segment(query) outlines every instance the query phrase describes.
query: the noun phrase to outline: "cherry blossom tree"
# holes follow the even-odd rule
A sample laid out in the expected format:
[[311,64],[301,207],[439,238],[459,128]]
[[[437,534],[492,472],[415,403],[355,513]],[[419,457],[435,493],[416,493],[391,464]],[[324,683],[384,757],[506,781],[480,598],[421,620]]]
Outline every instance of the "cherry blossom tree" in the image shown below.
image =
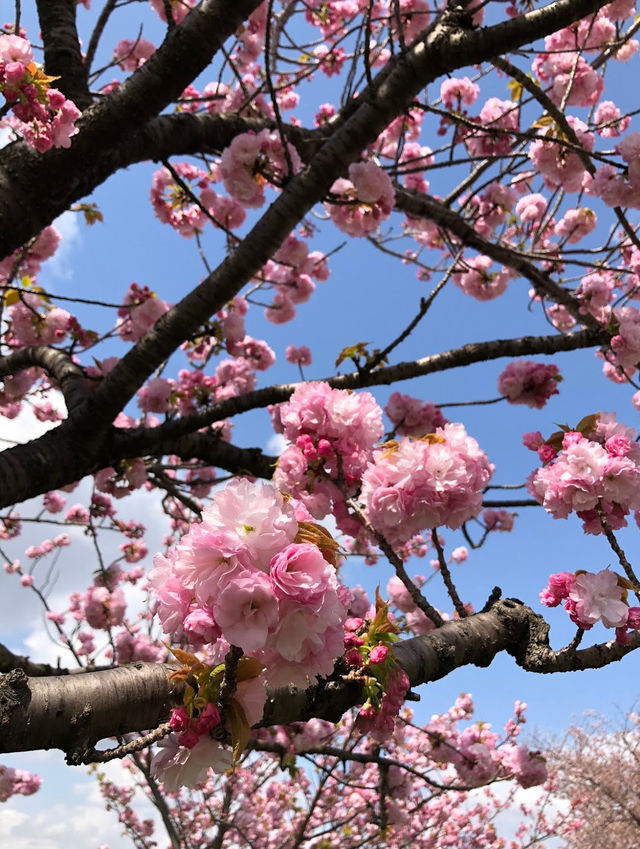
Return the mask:
[[[499,780],[529,787],[547,780],[541,756],[516,740],[521,707],[501,737],[480,723],[458,728],[472,713],[465,703],[414,731],[405,702],[419,698],[414,689],[470,664],[487,668],[500,651],[534,674],[604,667],[640,647],[640,583],[616,533],[640,512],[640,454],[635,429],[599,408],[596,385],[575,423],[524,433],[533,467],[527,480],[508,481],[508,462],[487,453],[452,410],[472,404],[524,405],[539,411],[561,390],[560,352],[596,351],[606,380],[630,389],[640,360],[638,201],[640,136],[633,128],[634,108],[612,80],[637,60],[635,4],[630,0],[428,3],[424,0],[236,0],[151,0],[147,2],[40,0],[19,4],[0,35],[0,85],[5,146],[0,149],[1,415],[5,423],[27,414],[47,427],[0,452],[0,532],[6,577],[37,597],[65,659],[54,666],[0,647],[0,752],[59,747],[72,765],[126,758],[158,808],[173,846],[183,845],[184,785],[204,794],[211,821],[201,824],[203,845],[258,843],[257,820],[268,810],[287,846],[343,844],[353,820],[369,839],[441,845],[466,839],[502,846],[487,830],[487,810],[458,795]],[[150,208],[175,246],[203,263],[188,285],[131,282],[115,295],[106,281],[66,298],[47,282],[47,261],[57,256],[59,215],[81,214],[88,227],[108,229],[95,194],[150,162]],[[488,585],[481,598],[463,598],[452,568],[514,528],[515,509],[541,507],[556,520],[576,514],[585,533],[605,539],[615,563],[589,572],[579,563],[550,565],[539,581],[543,605],[564,608],[577,630],[567,647],[551,648],[548,623],[526,603]],[[409,319],[386,324],[371,343],[344,339],[332,372],[309,377],[315,354],[294,329],[330,275],[337,250],[358,257],[363,245],[417,278],[420,292]],[[401,360],[402,345],[418,336],[448,297],[463,298],[474,329],[523,280],[523,334],[457,341],[437,352]],[[450,404],[425,399],[422,377],[506,359],[495,387]],[[93,572],[62,605],[51,603],[51,575],[80,544],[90,541]],[[149,553],[142,520],[125,518],[126,504],[143,495],[163,509],[163,550]],[[291,327],[284,356],[301,380],[278,384],[263,376],[277,360],[269,341],[248,334],[266,322],[274,332]],[[295,753],[317,760],[320,791],[297,769],[301,799],[287,805],[274,777],[277,763],[296,771]],[[279,453],[252,447],[233,428],[250,411],[262,411]],[[348,563],[357,560],[391,566],[393,577],[374,593],[351,584]],[[148,837],[127,796],[103,777],[102,788],[142,847]],[[1,796],[38,789],[35,777],[3,767]],[[531,835],[524,824],[517,846],[544,839],[551,828],[539,817]],[[408,564],[431,552],[430,574],[409,576]],[[447,610],[433,603],[431,580],[447,589]],[[24,546],[25,528],[41,529],[46,538]],[[335,800],[344,788],[353,797],[349,814]]]
[[[557,794],[568,801],[575,821],[580,823],[579,827],[564,834],[570,849],[585,849],[597,842],[606,849],[613,846],[632,845],[636,842],[640,818],[639,803],[633,788],[633,778],[639,762],[639,742],[638,725],[640,718],[634,711],[617,722],[608,721],[598,716],[587,717],[583,724],[571,727],[563,739],[555,741],[548,751],[549,761],[554,767]],[[626,780],[619,780],[622,774]]]

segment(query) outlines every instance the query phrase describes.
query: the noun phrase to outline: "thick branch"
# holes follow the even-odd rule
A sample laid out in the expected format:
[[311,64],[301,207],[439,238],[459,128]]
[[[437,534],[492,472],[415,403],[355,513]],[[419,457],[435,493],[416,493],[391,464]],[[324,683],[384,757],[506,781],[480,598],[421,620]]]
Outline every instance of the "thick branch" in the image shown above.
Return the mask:
[[[157,427],[126,430],[96,426],[97,421],[110,421],[96,414],[71,417],[53,430],[25,445],[17,445],[0,452],[0,480],[4,481],[0,495],[0,507],[12,505],[65,485],[123,459],[184,450],[186,458],[199,458],[232,472],[244,470],[261,477],[271,477],[274,458],[264,456],[256,449],[240,449],[197,431],[225,418],[287,400],[298,384],[283,384],[260,389],[213,405],[203,412],[168,422]],[[420,376],[502,357],[547,354],[584,348],[605,342],[607,337],[602,329],[597,332],[587,330],[576,333],[498,340],[470,344],[441,353],[375,370],[369,374],[352,373],[331,378],[327,382],[334,388],[353,389],[376,385],[386,385]]]
[[87,70],[83,64],[76,24],[77,0],[37,0],[38,14],[44,46],[45,70],[48,75],[59,77],[54,84],[66,97],[71,99],[81,111],[91,105],[92,99],[89,92]]
[[52,666],[49,664],[32,662],[29,657],[17,655],[12,652],[4,645],[0,643],[0,673],[6,673],[18,668],[23,670],[30,677],[57,676],[69,674],[70,670]]
[[[404,111],[424,85],[443,73],[520,45],[599,8],[598,0],[561,0],[555,4],[485,30],[463,31],[448,23],[446,15],[404,54],[389,64],[360,98],[304,171],[294,177],[236,250],[208,278],[158,321],[155,327],[134,346],[105,379],[80,414],[29,446],[18,446],[0,455],[0,478],[10,482],[2,501],[6,505],[36,494],[34,468],[46,470],[47,481],[37,488],[38,493],[64,484],[100,466],[100,458],[110,455],[110,423],[152,371],[201,325],[203,318],[219,310],[264,264],[308,210],[324,196],[332,183],[393,118]],[[87,143],[102,148],[115,140],[112,126],[101,126],[113,119],[118,134],[127,125],[127,109],[134,106],[136,96],[157,104],[162,96],[146,73],[154,70],[164,79],[162,61],[180,57],[183,49],[197,39],[197,27],[208,33],[217,14],[228,28],[231,20],[221,12],[215,0],[210,0],[189,15],[146,64],[102,103],[92,108],[79,137],[69,151],[59,152],[61,156],[89,156],[88,162],[95,161],[95,150],[85,151]],[[477,345],[458,349],[461,356],[441,355],[440,364],[428,361],[423,372],[420,363],[378,371],[359,379],[358,385],[372,385],[476,361]],[[238,14],[252,6],[249,0],[233,4]],[[38,187],[38,198],[49,195],[44,183]],[[212,55],[225,27],[213,37]],[[80,174],[85,172],[77,158],[73,161]],[[33,217],[22,214],[14,216],[24,222]],[[67,184],[57,181],[58,193]],[[3,196],[13,197],[9,189]]]
[[[0,256],[5,256],[35,235],[73,202],[88,193],[120,166],[118,157],[126,157],[126,146],[133,145],[147,122],[159,114],[206,66],[222,42],[258,4],[260,0],[239,0],[232,4],[214,0],[206,0],[171,32],[157,52],[125,83],[89,110],[69,150],[54,150],[40,156],[24,144],[12,145],[0,152],[0,190],[6,201],[0,211]],[[453,26],[439,25],[407,55],[391,62],[380,72],[372,87],[350,102],[332,124],[342,130],[349,126],[365,105],[385,114],[394,100],[397,107],[389,120],[403,110],[409,100],[426,84],[442,74],[516,48],[533,39],[539,38],[588,14],[603,5],[602,0],[560,0],[546,7],[486,29],[471,31],[456,30]],[[396,81],[398,69],[412,74],[407,87]]]
[[[262,0],[236,0],[232,4],[222,0],[203,0],[179,26],[170,31],[162,45],[145,64],[120,86],[85,112],[79,123],[80,132],[75,136],[69,149],[53,149],[44,154],[38,154],[24,143],[11,145],[0,151],[0,257],[6,256],[38,233],[73,202],[97,185],[94,174],[100,175],[99,183],[116,169],[109,164],[105,170],[104,160],[110,163],[113,149],[127,145],[143,127],[179,96],[186,86],[206,68],[221,45],[259,4]],[[45,1],[43,6],[56,5]]]
[[[153,449],[143,452],[144,456],[148,453],[161,455],[175,454],[185,460],[196,459],[235,474],[243,474],[268,479],[272,477],[278,457],[266,455],[258,448],[240,448],[219,438],[213,433],[190,433],[178,439],[163,439]],[[118,459],[141,456],[134,450],[131,454],[118,442],[115,447]],[[122,433],[123,443],[127,442],[128,430]]]
[[35,345],[20,349],[9,355],[0,358],[0,378],[18,373],[23,370],[34,366],[44,370],[52,383],[63,393],[67,409],[70,413],[91,396],[84,371],[70,358],[68,354],[55,348],[44,345]]
[[382,74],[362,96],[354,113],[317,152],[306,169],[292,178],[276,201],[272,204],[234,252],[196,288],[160,319],[153,329],[134,346],[108,375],[96,392],[96,409],[91,414],[111,421],[145,379],[192,333],[200,326],[203,318],[221,309],[259,270],[306,213],[325,196],[331,185],[392,120],[404,111],[424,86],[446,72],[490,57],[500,50],[511,49],[556,26],[567,17],[568,24],[580,8],[580,16],[599,7],[599,0],[559,0],[555,4],[496,26],[476,31],[466,31],[449,24],[447,14],[393,63],[390,71]]
[[[0,752],[57,747],[78,758],[101,738],[152,728],[168,718],[171,706],[178,697],[167,677],[168,666],[137,662],[132,666],[75,676],[27,679],[21,671],[12,672],[0,682]],[[629,647],[612,642],[581,649],[551,650],[548,640],[548,624],[519,600],[508,599],[496,603],[486,612],[450,622],[425,635],[400,642],[394,648],[395,655],[408,676],[413,687],[436,680],[465,665],[489,666],[498,652],[506,651],[526,670],[539,673],[562,672],[598,668],[620,659],[640,646],[640,633],[631,634]],[[307,689],[285,688],[270,692],[261,725],[287,724],[318,717],[336,721],[349,709],[362,701],[361,685],[356,679],[343,679],[338,671],[333,677]]]
[[138,664],[82,675],[29,678],[18,668],[0,680],[0,748],[4,751],[23,751],[37,749],[59,748],[71,755],[107,737],[153,728],[168,717],[175,695],[167,676],[170,667],[160,664]]
[[[378,385],[390,385],[405,380],[503,357],[518,357],[536,354],[549,354],[586,348],[607,343],[609,336],[600,328],[595,332],[590,330],[573,333],[495,340],[473,343],[413,361],[406,361],[369,372],[355,372],[322,379],[332,387],[338,389],[356,389]],[[275,385],[243,394],[209,406],[206,410],[168,422],[152,429],[133,429],[123,432],[121,447],[127,457],[139,456],[157,451],[159,447],[176,439],[186,433],[193,432],[227,418],[288,400],[299,384],[291,383]],[[0,470],[2,457],[0,453]]]

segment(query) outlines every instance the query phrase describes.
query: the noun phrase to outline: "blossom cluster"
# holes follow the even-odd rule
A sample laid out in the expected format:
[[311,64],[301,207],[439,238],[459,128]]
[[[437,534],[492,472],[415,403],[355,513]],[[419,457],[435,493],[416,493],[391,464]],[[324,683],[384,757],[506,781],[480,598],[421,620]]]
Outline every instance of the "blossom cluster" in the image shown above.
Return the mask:
[[345,594],[327,557],[331,559],[330,548],[323,548],[324,534],[304,533],[309,513],[284,498],[272,483],[251,484],[247,479],[237,479],[215,495],[213,503],[204,510],[201,523],[194,524],[167,556],[156,555],[150,581],[156,601],[157,611],[165,632],[198,648],[215,645],[220,639],[241,649],[247,655],[258,657],[266,668],[266,680],[276,686],[282,683],[306,684],[309,676],[331,673],[335,659],[342,651],[342,623],[346,615]]
[[[58,249],[61,239],[60,233],[55,227],[50,225],[44,228],[28,245],[18,249],[0,261],[0,279],[4,283],[15,275],[19,275],[25,283],[24,278],[33,278],[40,271],[42,263],[53,256]],[[4,298],[7,299],[8,292]]]
[[570,618],[576,625],[584,630],[589,630],[600,620],[605,627],[616,629],[616,639],[625,645],[628,641],[627,630],[640,630],[640,607],[628,606],[627,591],[630,587],[630,583],[608,568],[595,573],[579,570],[574,573],[562,572],[550,575],[548,585],[540,593],[540,599],[545,606],[554,607],[562,603]]
[[437,406],[430,402],[423,402],[413,397],[396,391],[392,393],[384,409],[385,413],[392,423],[394,432],[401,436],[421,437],[433,432],[439,427],[443,427],[448,421]]
[[617,422],[614,414],[601,413],[594,417],[586,417],[577,429],[557,433],[545,441],[538,432],[525,435],[525,445],[537,451],[544,465],[529,476],[527,483],[528,492],[555,518],[567,518],[574,510],[583,521],[585,533],[598,534],[604,531],[603,520],[613,529],[624,528],[629,511],[640,509],[640,451],[633,429]]
[[557,385],[561,379],[558,367],[554,364],[546,364],[525,360],[515,360],[508,364],[498,379],[498,390],[511,404],[524,404],[535,409],[542,409],[551,396],[559,392]]
[[118,330],[121,340],[126,341],[137,342],[171,306],[146,286],[140,286],[134,281],[125,295],[122,305],[118,310],[118,317],[122,320]]
[[483,255],[462,260],[458,265],[458,269],[453,275],[453,281],[464,293],[480,301],[489,301],[495,299],[505,292],[509,281],[514,275],[513,271],[505,266],[499,272],[490,272],[493,261],[490,257]]
[[30,795],[38,791],[41,783],[41,779],[38,775],[30,773],[26,770],[18,769],[0,765],[0,802],[6,802],[13,794]]
[[331,219],[341,231],[351,236],[365,236],[376,232],[382,222],[388,218],[394,206],[395,194],[390,177],[373,161],[351,163],[348,171],[349,179],[340,178],[331,186],[331,194],[336,198],[324,205]]
[[410,685],[408,676],[397,663],[393,654],[393,644],[397,639],[398,628],[392,622],[388,607],[377,594],[375,610],[371,612],[370,618],[350,617],[344,623],[345,635],[344,639],[345,659],[363,681],[363,693],[366,698],[357,718],[356,726],[360,731],[370,734],[379,741],[387,740],[395,729],[397,717]]
[[319,519],[333,511],[342,530],[356,536],[360,527],[348,519],[344,502],[344,491],[353,493],[371,459],[373,446],[383,435],[382,412],[371,393],[332,389],[327,383],[317,382],[299,386],[288,401],[271,409],[274,429],[285,437],[290,444],[280,456],[274,479],[278,486],[301,500],[314,517]]
[[397,442],[388,443],[375,451],[373,460],[363,475],[361,496],[368,517],[374,527],[393,545],[405,542],[413,535],[425,529],[444,525],[455,530],[480,512],[482,504],[482,492],[493,473],[494,467],[475,440],[468,436],[462,424],[446,424],[422,439],[404,438]]
[[288,143],[286,153],[279,133],[265,129],[258,133],[251,131],[237,135],[228,147],[222,152],[220,170],[225,188],[229,194],[246,208],[259,208],[266,202],[264,190],[267,183],[277,186],[281,185],[284,178],[289,174],[290,165],[294,173],[301,167],[301,160],[293,145]]
[[[470,696],[462,695],[448,713],[433,717],[426,729],[417,725],[410,711],[405,709],[393,735],[384,741],[384,756],[375,742],[360,734],[349,713],[336,726],[320,720],[252,731],[259,750],[263,742],[274,754],[258,752],[234,766],[232,780],[221,774],[224,764],[215,760],[215,746],[208,747],[215,764],[213,773],[206,775],[207,752],[204,746],[197,764],[181,763],[171,753],[175,747],[169,740],[162,748],[172,762],[169,788],[165,782],[165,804],[178,828],[189,830],[194,849],[206,849],[213,841],[224,810],[225,789],[232,787],[233,803],[225,815],[226,832],[259,849],[289,845],[293,840],[340,835],[341,846],[352,849],[363,843],[380,843],[380,815],[388,825],[384,835],[385,845],[401,846],[418,845],[425,837],[430,845],[483,847],[497,849],[505,843],[495,824],[496,814],[516,806],[518,786],[530,786],[545,780],[544,760],[517,741],[526,705],[516,701],[514,716],[508,719],[492,753],[497,767],[489,782],[516,779],[508,788],[502,782],[499,797],[488,786],[481,794],[460,789],[453,793],[433,792],[433,782],[449,787],[465,786],[452,761],[436,763],[429,754],[434,733],[443,732],[443,746],[468,742],[480,734],[484,723],[476,722],[474,733],[462,727],[472,721]],[[101,775],[101,792],[129,834],[148,834],[152,826],[138,820],[132,807],[135,801],[133,786],[116,786]],[[557,821],[546,822],[535,808],[532,815],[538,834],[562,834]],[[313,755],[309,768],[297,769],[297,754],[308,752]],[[513,849],[529,845],[522,825],[517,840],[511,840]],[[467,747],[458,760],[466,759],[468,772],[473,773],[473,752]],[[191,785],[198,780],[197,794],[181,790],[179,784]],[[342,759],[326,753],[347,750]],[[575,817],[568,816],[566,824],[575,828]],[[324,780],[323,792],[317,793],[318,779]],[[476,751],[482,759],[483,742]],[[347,819],[348,830],[339,831]]]
[[33,147],[41,154],[53,147],[70,147],[71,137],[78,132],[74,122],[80,117],[80,110],[58,90],[50,86],[55,78],[47,76],[35,62],[31,46],[27,40],[17,35],[0,35],[0,90],[11,107],[14,116],[4,120],[14,129]]
[[190,238],[202,231],[207,221],[227,231],[236,229],[244,223],[246,217],[245,206],[237,199],[218,193],[212,188],[211,184],[222,179],[220,168],[214,165],[208,172],[187,162],[180,162],[173,165],[173,173],[164,167],[154,172],[150,194],[151,204],[159,220],[170,225],[183,237]]
[[461,719],[469,718],[473,711],[473,703],[469,694],[462,694],[447,713],[434,716],[424,729],[430,741],[429,757],[443,764],[452,764],[462,784],[471,787],[481,785],[499,776],[512,775],[521,787],[526,788],[545,783],[547,776],[547,770],[544,758],[538,752],[532,752],[524,745],[515,742],[524,719],[525,704],[516,702],[516,719],[506,724],[507,737],[503,742],[487,723],[475,723],[461,730],[457,726]]

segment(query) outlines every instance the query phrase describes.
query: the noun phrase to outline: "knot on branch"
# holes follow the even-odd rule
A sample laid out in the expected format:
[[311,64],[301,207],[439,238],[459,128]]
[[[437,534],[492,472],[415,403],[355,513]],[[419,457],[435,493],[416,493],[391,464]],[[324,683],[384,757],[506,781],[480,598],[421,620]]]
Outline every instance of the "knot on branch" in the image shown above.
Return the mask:
[[15,669],[0,678],[0,729],[7,732],[15,716],[20,714],[28,708],[31,698],[28,678],[22,669]]

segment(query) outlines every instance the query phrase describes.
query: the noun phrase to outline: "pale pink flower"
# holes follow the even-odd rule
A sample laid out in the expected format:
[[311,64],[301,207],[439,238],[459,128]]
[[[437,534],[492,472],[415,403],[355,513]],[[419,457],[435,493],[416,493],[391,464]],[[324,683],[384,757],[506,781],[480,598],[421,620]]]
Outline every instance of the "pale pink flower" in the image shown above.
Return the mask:
[[248,653],[264,647],[268,634],[275,626],[279,617],[278,601],[269,579],[261,572],[244,570],[230,575],[213,602],[213,615],[224,636],[230,644],[238,646]]
[[519,109],[518,104],[511,101],[503,101],[492,96],[486,102],[482,108],[477,121],[479,129],[466,137],[465,142],[469,151],[473,156],[482,157],[507,153],[511,151],[513,137],[510,131],[517,131],[519,123]]
[[25,39],[13,34],[9,35],[4,34],[0,36],[0,63],[4,64],[17,63],[25,67],[35,60],[29,42]]
[[170,397],[175,387],[175,382],[165,378],[157,377],[152,379],[138,390],[137,394],[139,407],[146,412],[163,413],[168,411]]
[[524,789],[546,783],[548,776],[545,758],[537,752],[531,752],[526,745],[503,746],[499,751],[500,759],[503,767],[508,773],[513,775],[520,786]]
[[[554,130],[548,130],[545,139],[532,142],[529,149],[529,155],[536,168],[541,174],[547,187],[553,189],[560,186],[567,192],[576,192],[582,188],[583,177],[586,173],[583,163],[577,153],[555,143]],[[594,145],[594,135],[588,129],[586,124],[573,116],[568,116],[567,120],[576,134],[580,144],[588,152],[592,152]]]
[[122,70],[134,71],[147,61],[156,49],[154,44],[146,39],[140,37],[133,41],[126,39],[119,41],[114,50],[114,59]]
[[433,439],[426,441],[403,438],[393,450],[382,448],[374,453],[374,458],[363,475],[361,496],[371,523],[393,544],[403,543],[422,530],[446,525],[454,530],[481,510],[482,490],[492,475],[494,468],[475,440],[469,437],[461,424],[448,424],[441,428],[437,428]]
[[267,666],[267,676],[270,686],[284,686],[291,683],[300,686],[306,686],[310,677],[317,674],[328,675],[333,671],[335,659],[343,653],[344,632],[342,623],[346,617],[346,607],[339,599],[335,578],[332,587],[327,588],[322,599],[322,604],[302,605],[290,600],[281,600],[277,625],[268,643],[265,658]]
[[280,492],[273,484],[265,482],[253,483],[246,479],[236,478],[223,490],[217,492],[213,503],[203,511],[203,529],[224,532],[233,536],[238,547],[246,548],[255,568],[268,572],[272,557],[294,540],[298,527],[293,507],[289,502],[285,502]]
[[457,547],[451,552],[450,559],[453,563],[460,564],[467,560],[469,555],[468,549],[464,546],[459,546],[461,547]]
[[395,432],[400,435],[418,437],[434,432],[437,427],[441,427],[448,422],[436,405],[430,402],[424,402],[411,396],[397,392],[393,392],[383,410],[394,426]]
[[480,301],[489,301],[504,293],[507,287],[511,274],[505,267],[500,272],[488,272],[494,261],[487,256],[481,255],[460,262],[458,266],[459,270],[453,274],[453,281],[462,291]]
[[307,346],[303,345],[299,347],[296,347],[292,345],[287,345],[285,357],[288,362],[302,366],[307,366],[311,365],[312,359],[311,351]]
[[523,223],[532,223],[541,221],[547,209],[548,203],[547,199],[539,193],[536,193],[523,196],[517,203],[515,211]]
[[112,592],[106,586],[93,586],[88,589],[84,599],[84,611],[87,622],[92,628],[106,630],[110,627],[121,625],[123,620],[126,607],[126,603],[123,591],[117,586]]
[[325,208],[338,228],[350,236],[364,236],[377,231],[380,224],[390,216],[395,200],[395,193],[390,176],[371,160],[366,162],[352,163],[349,167],[349,180],[341,178],[331,186],[331,192],[339,197],[340,204],[325,203]]
[[312,604],[320,601],[329,584],[330,579],[334,571],[321,554],[319,549],[315,545],[303,543],[294,543],[287,546],[274,556],[270,565],[270,575],[276,594],[279,599],[289,598],[303,604]]
[[595,110],[593,120],[599,135],[603,137],[616,137],[627,130],[630,123],[630,116],[621,117],[621,110],[611,101],[601,101]]
[[176,734],[170,734],[158,742],[159,751],[154,754],[151,764],[151,773],[156,780],[161,781],[165,789],[170,792],[177,792],[182,785],[191,788],[205,780],[209,767],[216,773],[224,773],[232,764],[232,752],[206,735],[201,736],[195,746],[191,748],[178,745]]
[[460,78],[450,78],[443,81],[440,90],[440,95],[444,108],[451,110],[456,108],[460,104],[468,106],[473,104],[480,94],[480,89],[478,85],[472,82],[467,76]]
[[147,287],[139,287],[137,283],[132,283],[125,296],[123,304],[118,310],[118,315],[123,321],[118,330],[120,337],[123,341],[137,342],[170,307],[168,303],[157,297],[155,293]]
[[628,607],[622,600],[622,590],[618,583],[618,576],[607,568],[597,573],[584,572],[576,575],[572,588],[569,593],[569,599],[575,603],[575,619],[589,627],[601,620],[606,627],[621,627],[626,624],[628,613]]

